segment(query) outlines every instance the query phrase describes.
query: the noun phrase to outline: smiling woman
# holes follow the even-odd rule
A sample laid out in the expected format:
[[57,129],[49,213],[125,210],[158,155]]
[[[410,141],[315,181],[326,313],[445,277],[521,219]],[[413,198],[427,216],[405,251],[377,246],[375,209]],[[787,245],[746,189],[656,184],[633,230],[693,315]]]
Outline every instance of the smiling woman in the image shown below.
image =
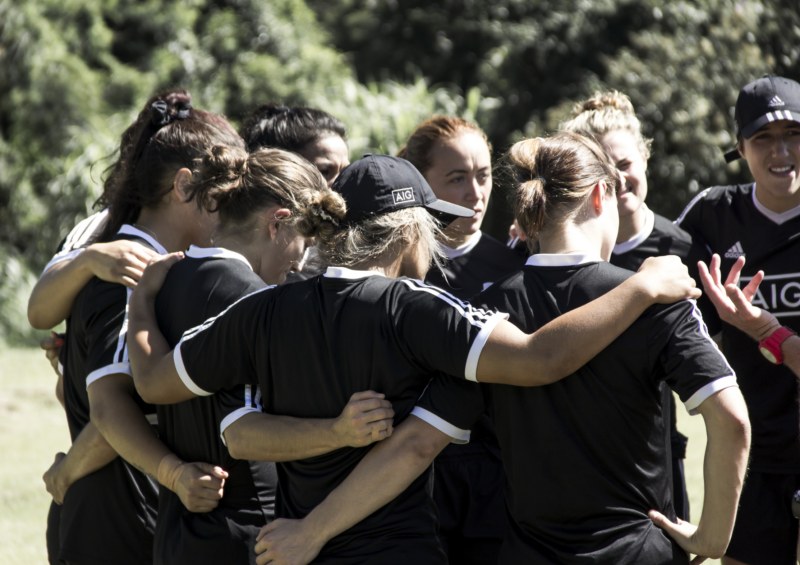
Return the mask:
[[[486,135],[477,125],[458,117],[435,116],[420,124],[411,135],[400,153],[420,170],[438,197],[473,210],[473,217],[457,219],[444,229],[440,243],[446,259],[440,268],[431,269],[426,278],[427,282],[445,289],[462,299],[469,299],[491,284],[522,267],[522,258],[504,245],[481,230],[493,187],[491,149]],[[436,486],[434,493],[440,516],[442,537],[452,563],[494,563],[505,528],[504,500],[502,492],[503,476],[498,449],[488,418],[483,418],[474,429],[470,445],[449,445],[438,458],[434,467]],[[473,492],[481,492],[480,500],[472,500]],[[474,537],[473,532],[480,532],[480,537]]]

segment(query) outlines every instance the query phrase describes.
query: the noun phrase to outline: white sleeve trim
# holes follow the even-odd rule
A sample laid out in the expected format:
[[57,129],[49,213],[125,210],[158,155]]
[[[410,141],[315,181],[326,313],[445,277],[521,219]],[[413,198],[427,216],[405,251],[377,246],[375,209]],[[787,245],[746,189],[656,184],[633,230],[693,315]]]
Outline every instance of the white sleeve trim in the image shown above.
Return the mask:
[[129,362],[121,362],[104,366],[91,372],[86,378],[86,386],[87,388],[93,383],[100,379],[113,374],[125,374],[132,377],[132,373]]
[[470,381],[477,382],[477,365],[483,349],[488,341],[490,335],[498,323],[502,320],[508,320],[508,314],[504,313],[495,313],[485,321],[478,335],[475,339],[469,351],[465,368],[465,378]]
[[41,274],[45,273],[49,270],[55,265],[59,263],[64,261],[73,259],[79,255],[84,252],[85,248],[80,248],[71,250],[59,252],[53,256],[43,269]]
[[226,429],[241,418],[251,413],[260,413],[261,411],[260,407],[250,406],[246,406],[237,409],[226,416],[220,423],[220,437],[223,444],[227,447],[227,444],[225,440],[224,433]]
[[714,394],[726,388],[735,387],[739,387],[735,375],[729,375],[717,379],[707,384],[694,393],[684,404],[689,414],[693,415],[697,414],[698,407],[708,398]]
[[205,390],[196,385],[189,375],[186,369],[182,358],[181,347],[183,340],[181,340],[175,348],[173,352],[173,359],[175,367],[179,377],[188,390],[197,396],[209,396],[214,393]]
[[425,409],[415,405],[411,414],[424,421],[451,438],[451,443],[458,444],[465,444],[469,443],[471,433],[470,430],[464,430],[451,424],[440,417]]

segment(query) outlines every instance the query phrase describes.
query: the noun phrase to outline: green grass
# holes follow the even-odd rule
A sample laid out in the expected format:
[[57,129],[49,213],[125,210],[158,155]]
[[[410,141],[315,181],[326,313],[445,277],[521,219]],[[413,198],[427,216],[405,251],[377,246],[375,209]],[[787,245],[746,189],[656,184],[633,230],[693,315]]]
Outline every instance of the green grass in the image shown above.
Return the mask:
[[[57,451],[65,451],[70,444],[64,414],[54,395],[55,376],[39,349],[0,349],[0,452],[7,459],[0,467],[0,562],[5,565],[32,565],[46,562],[45,530],[49,499],[41,478]],[[678,428],[690,438],[686,466],[692,517],[695,521],[700,515],[702,508],[702,460],[705,447],[705,430],[701,416],[689,417],[679,402],[678,413]],[[720,561],[708,560],[706,565],[716,565]]]
[[64,413],[54,396],[55,375],[42,353],[37,349],[1,349],[0,354],[0,453],[6,460],[0,467],[0,508],[0,563],[25,565],[47,563],[45,537],[46,520],[50,498],[40,477],[51,464],[56,452],[66,450],[70,443]]

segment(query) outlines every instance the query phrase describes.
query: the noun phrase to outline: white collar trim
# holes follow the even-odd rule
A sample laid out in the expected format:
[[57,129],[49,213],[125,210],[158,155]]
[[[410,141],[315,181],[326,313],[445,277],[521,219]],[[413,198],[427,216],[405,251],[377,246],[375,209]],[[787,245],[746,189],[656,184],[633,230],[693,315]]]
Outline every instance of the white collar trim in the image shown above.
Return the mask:
[[470,236],[467,242],[458,247],[453,248],[443,244],[440,244],[442,250],[448,259],[453,259],[467,254],[475,248],[482,236],[482,232],[480,230]]
[[753,183],[752,198],[755,208],[770,220],[779,225],[796,217],[800,216],[800,205],[781,213],[774,212],[765,207],[758,199],[756,195],[756,190],[755,183]]
[[237,252],[225,248],[217,247],[202,247],[191,245],[186,252],[186,256],[199,259],[208,258],[221,258],[237,260],[242,262],[245,264],[252,270],[252,266],[244,256]]
[[366,278],[372,276],[385,276],[381,273],[376,271],[358,270],[351,269],[344,267],[329,266],[323,276],[327,278],[346,279],[354,280]]
[[153,247],[159,254],[164,255],[168,253],[166,249],[151,235],[129,224],[123,224],[120,228],[117,233],[124,235],[131,235],[147,241],[149,245]]
[[613,254],[622,254],[634,249],[643,243],[651,234],[654,228],[654,213],[648,209],[646,211],[645,223],[642,230],[626,241],[616,244],[613,250]]
[[552,254],[539,253],[530,256],[527,260],[526,265],[541,267],[554,267],[573,266],[588,263],[604,261],[597,256],[592,254],[580,252],[572,252],[574,253]]

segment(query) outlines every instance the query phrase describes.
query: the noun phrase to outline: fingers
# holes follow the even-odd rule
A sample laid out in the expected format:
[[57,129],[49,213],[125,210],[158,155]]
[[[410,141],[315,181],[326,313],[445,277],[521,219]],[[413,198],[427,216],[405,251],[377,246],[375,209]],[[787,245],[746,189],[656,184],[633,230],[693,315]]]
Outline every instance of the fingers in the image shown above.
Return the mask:
[[382,399],[386,396],[384,394],[369,390],[365,390],[367,391],[362,391],[352,394],[350,398],[350,402],[352,402],[374,398]]
[[40,348],[48,352],[53,350],[57,350],[64,345],[64,339],[62,335],[55,332],[51,332],[49,336],[45,338],[40,341]]
[[738,286],[739,284],[740,275],[745,263],[745,256],[740,256],[735,262],[731,268],[725,282],[725,285],[732,284]]
[[276,519],[262,527],[256,537],[256,540],[259,541],[265,536],[272,531],[279,527],[283,521],[283,519]]
[[[753,299],[757,292],[760,285],[763,280],[765,275],[763,270],[759,270],[742,290],[742,292],[746,298],[748,302],[752,302]],[[737,285],[738,287],[738,280]]]

